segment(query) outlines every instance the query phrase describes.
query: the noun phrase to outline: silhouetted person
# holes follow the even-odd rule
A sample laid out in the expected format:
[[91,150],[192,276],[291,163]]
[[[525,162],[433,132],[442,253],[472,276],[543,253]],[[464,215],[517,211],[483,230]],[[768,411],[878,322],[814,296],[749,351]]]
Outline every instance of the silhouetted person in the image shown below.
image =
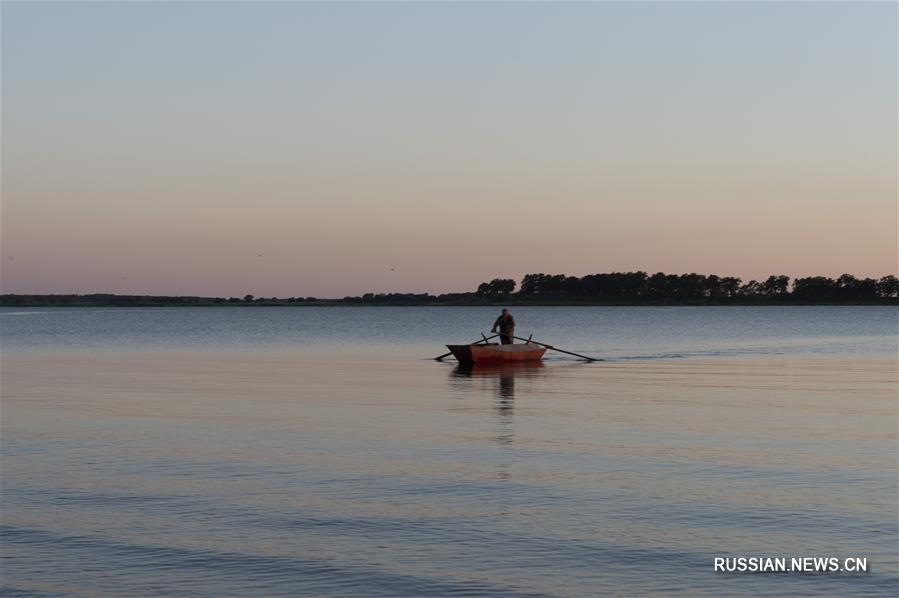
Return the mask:
[[513,340],[515,324],[514,318],[509,314],[507,309],[502,309],[502,313],[496,320],[493,325],[491,332],[496,333],[498,327],[502,345],[503,344],[512,344]]

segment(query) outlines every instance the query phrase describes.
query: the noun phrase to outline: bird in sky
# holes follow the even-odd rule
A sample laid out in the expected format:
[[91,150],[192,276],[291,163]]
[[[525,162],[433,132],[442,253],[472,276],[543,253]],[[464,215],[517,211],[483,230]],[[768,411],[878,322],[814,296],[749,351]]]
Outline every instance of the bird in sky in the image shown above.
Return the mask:
[[262,258],[264,254],[260,253],[256,253],[257,257],[261,259]]

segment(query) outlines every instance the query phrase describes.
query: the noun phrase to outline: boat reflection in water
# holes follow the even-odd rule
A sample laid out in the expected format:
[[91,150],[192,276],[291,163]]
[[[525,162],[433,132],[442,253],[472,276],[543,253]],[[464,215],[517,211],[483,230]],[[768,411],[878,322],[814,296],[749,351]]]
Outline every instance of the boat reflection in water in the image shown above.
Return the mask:
[[470,379],[475,384],[454,383],[455,390],[465,390],[469,392],[482,392],[491,386],[500,401],[514,399],[516,378],[524,380],[533,380],[546,374],[547,369],[542,362],[511,362],[509,363],[492,365],[488,364],[468,364],[460,363],[452,370],[452,379]]
[[[521,396],[533,395],[535,383],[549,375],[552,368],[546,368],[542,362],[530,362],[528,363],[509,363],[493,365],[481,364],[459,364],[451,371],[449,382],[454,394],[462,399],[479,399],[485,395],[493,396],[493,410],[497,417],[496,426],[493,435],[496,444],[509,445],[515,440],[512,422],[516,392]],[[498,477],[507,479],[508,471],[500,471]]]

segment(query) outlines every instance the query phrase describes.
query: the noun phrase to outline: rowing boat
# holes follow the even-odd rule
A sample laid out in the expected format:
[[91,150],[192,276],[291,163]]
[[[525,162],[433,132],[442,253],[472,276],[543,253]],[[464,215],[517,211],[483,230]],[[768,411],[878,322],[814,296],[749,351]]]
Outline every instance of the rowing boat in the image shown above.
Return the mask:
[[480,363],[478,364],[517,362],[532,362],[541,360],[545,352],[546,348],[531,342],[521,344],[508,344],[504,345],[493,343],[486,344],[452,345],[447,345],[447,347],[460,363]]

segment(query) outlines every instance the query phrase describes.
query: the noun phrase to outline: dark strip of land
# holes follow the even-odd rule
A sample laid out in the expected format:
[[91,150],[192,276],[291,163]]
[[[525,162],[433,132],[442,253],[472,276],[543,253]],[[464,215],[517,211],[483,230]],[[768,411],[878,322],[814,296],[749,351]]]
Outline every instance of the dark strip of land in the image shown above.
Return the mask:
[[367,293],[361,296],[326,299],[311,297],[230,297],[127,295],[101,293],[89,294],[0,294],[0,306],[13,307],[116,306],[129,307],[172,306],[289,306],[385,305],[390,306],[566,305],[894,305],[899,304],[899,280],[891,274],[880,278],[858,278],[847,273],[835,279],[821,276],[798,278],[792,281],[785,275],[772,276],[763,281],[752,280],[744,284],[739,278],[713,275],[656,273],[651,275],[638,271],[588,275],[583,277],[541,274],[528,274],[522,279],[520,289],[515,292],[516,282],[511,279],[496,279],[481,284],[476,291],[434,295],[426,293]]

